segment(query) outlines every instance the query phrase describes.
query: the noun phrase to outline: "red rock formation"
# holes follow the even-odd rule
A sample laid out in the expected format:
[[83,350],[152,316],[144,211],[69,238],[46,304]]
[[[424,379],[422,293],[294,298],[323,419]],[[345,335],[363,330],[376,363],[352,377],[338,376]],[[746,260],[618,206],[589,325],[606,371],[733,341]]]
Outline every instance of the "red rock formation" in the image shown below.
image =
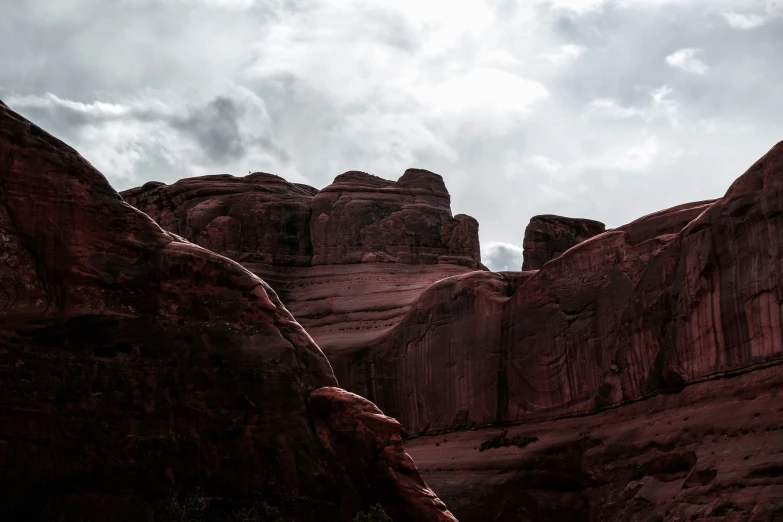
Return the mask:
[[[462,522],[480,522],[489,519],[499,522],[586,522],[650,520],[778,521],[783,501],[783,456],[781,449],[783,371],[778,366],[746,373],[729,379],[712,380],[686,387],[681,393],[658,396],[593,415],[421,437],[405,443],[423,476]],[[500,447],[481,451],[481,446],[489,441]]]
[[[397,421],[384,415],[376,406],[364,398],[337,388],[321,388],[310,395],[309,403],[315,431],[330,458],[348,479],[342,483],[365,486],[364,497],[377,496],[386,507],[386,512],[396,520],[424,520],[434,522],[457,522],[446,507],[420,477],[419,473],[410,456],[405,451],[402,443],[403,429]],[[353,492],[349,491],[343,498],[349,501]],[[345,511],[355,511],[357,506],[347,506]]]
[[318,190],[305,185],[290,183],[272,174],[256,173],[240,178],[229,175],[215,175],[184,179],[169,186],[155,181],[121,193],[125,201],[146,213],[163,228],[199,245],[235,260],[242,258],[285,266],[308,266],[313,255],[309,232],[312,198]]
[[463,214],[452,218],[449,195],[441,176],[424,170],[408,169],[396,183],[363,172],[347,172],[337,177],[333,184],[320,191],[304,185],[289,183],[276,175],[257,173],[239,179],[229,175],[206,176],[181,180],[171,185],[154,182],[121,193],[124,199],[146,213],[167,230],[233,259],[280,266],[300,266],[355,263],[454,264],[475,268],[480,266],[477,220]]
[[526,229],[523,244],[523,271],[536,270],[540,268],[549,261],[561,255],[570,248],[587,239],[605,232],[605,224],[587,219],[573,218],[551,215],[541,215],[532,217]]
[[338,353],[351,352],[375,343],[400,322],[416,298],[435,282],[449,276],[467,273],[471,270],[463,266],[450,264],[420,265],[365,263],[358,265],[325,265],[314,267],[280,267],[257,263],[242,263],[245,267],[269,283],[276,291],[292,313],[329,357]]
[[431,283],[449,276],[466,273],[480,266],[477,222],[472,217],[451,214],[450,197],[440,175],[410,168],[396,183],[361,172],[349,172],[338,176],[333,184],[319,192],[305,186],[288,183],[276,176],[258,173],[242,178],[224,175],[185,179],[170,185],[152,183],[121,193],[127,202],[146,212],[165,229],[238,261],[270,284],[295,316],[327,354],[369,346],[398,323],[413,302]]
[[[514,286],[492,274],[462,276],[441,281],[422,295],[396,328],[370,348],[330,360],[348,388],[370,397],[414,433],[428,429],[446,429],[460,422],[520,421],[560,414],[586,413],[727,372],[781,358],[783,351],[778,314],[783,282],[779,273],[781,259],[778,217],[774,206],[783,177],[783,146],[777,146],[734,184],[725,197],[714,202],[685,205],[651,215],[578,244],[534,272],[520,273]],[[689,218],[696,218],[680,230]]]
[[[187,490],[202,485],[207,496],[239,501],[259,493],[271,499],[283,494],[297,498],[291,519],[352,521],[357,507],[392,497],[404,507],[405,520],[452,520],[405,455],[390,420],[344,438],[338,420],[358,409],[382,417],[369,403],[348,407],[341,400],[315,401],[314,418],[332,428],[340,445],[324,447],[323,430],[316,436],[306,402],[312,391],[321,389],[316,397],[339,395],[332,370],[323,353],[289,313],[268,285],[239,265],[162,230],[152,219],[124,202],[97,171],[76,152],[0,104],[0,238],[4,263],[0,270],[0,519],[13,520],[149,521],[151,506],[174,486]],[[211,215],[212,205],[205,205],[198,236],[220,217]],[[346,474],[341,452],[351,452],[354,474]],[[214,225],[231,229],[232,224],[223,219]],[[381,476],[377,486],[361,479]],[[390,437],[386,447],[380,443],[385,432]]]
[[716,200],[708,200],[684,204],[647,215],[617,229],[628,233],[627,240],[630,244],[635,244],[664,235],[678,233],[691,221],[697,217]]
[[[445,279],[423,293],[396,328],[371,348],[330,360],[349,387],[371,398],[415,433],[493,422],[528,423],[518,434],[534,433],[533,420],[552,426],[552,442],[510,448],[502,461],[489,464],[485,455],[471,455],[461,446],[433,451],[425,462],[431,481],[443,488],[455,514],[463,521],[481,520],[499,503],[513,504],[495,520],[587,520],[708,519],[735,513],[737,520],[769,520],[783,496],[770,447],[780,447],[776,413],[783,405],[775,391],[782,379],[783,341],[781,304],[783,300],[783,142],[742,175],[719,201],[677,206],[583,241],[535,271],[504,280],[497,274],[471,274]],[[772,412],[767,426],[732,420],[733,415],[746,415],[732,394],[751,387],[767,395],[761,406]],[[703,439],[712,429],[733,433],[753,449],[743,462],[767,451],[768,467],[760,459],[740,464],[736,452],[714,459],[712,451],[728,451],[737,441]],[[709,415],[699,420],[695,434],[671,421],[697,412],[709,397],[714,416],[733,414],[710,425]],[[482,469],[482,465],[506,472],[478,488],[460,470]],[[636,400],[668,409],[655,430],[641,430],[651,406],[631,406]],[[597,437],[598,447],[583,435],[615,421],[614,432]],[[466,434],[454,437],[478,447],[478,435]],[[519,504],[499,500],[513,491]],[[575,415],[579,421],[552,421],[556,417]],[[671,399],[646,399],[661,393],[673,394]],[[562,511],[546,511],[546,505],[560,505]],[[732,383],[727,377],[752,372]],[[597,414],[613,407],[616,413]],[[754,487],[745,493],[730,490]]]
[[507,278],[500,274],[477,271],[444,279],[432,285],[416,300],[400,323],[376,342],[352,351],[343,350],[330,352],[329,356],[340,379],[350,384],[350,389],[390,408],[406,429],[414,432],[491,423],[497,421],[499,352],[503,303],[507,300],[512,288]]
[[476,268],[480,265],[480,251],[478,241],[478,224],[472,217],[461,215],[451,218],[450,197],[441,176],[424,170],[408,169],[396,183],[363,172],[348,172],[337,177],[333,184],[323,189],[314,198],[311,225],[314,254],[313,265],[370,262],[396,262],[416,264],[454,263]]

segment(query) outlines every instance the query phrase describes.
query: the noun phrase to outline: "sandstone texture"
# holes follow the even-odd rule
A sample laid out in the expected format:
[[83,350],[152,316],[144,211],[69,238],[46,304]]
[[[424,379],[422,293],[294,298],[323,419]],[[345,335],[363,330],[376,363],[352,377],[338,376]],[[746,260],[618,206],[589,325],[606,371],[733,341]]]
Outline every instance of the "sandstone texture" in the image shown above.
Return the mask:
[[305,185],[290,183],[273,174],[257,173],[238,178],[226,174],[184,179],[170,185],[154,182],[123,192],[125,201],[146,213],[163,228],[199,245],[236,260],[280,266],[300,266],[361,263],[454,264],[476,269],[481,265],[477,220],[465,215],[452,216],[449,195],[441,176],[425,170],[408,169],[396,183],[362,172],[347,172],[338,176],[332,184],[320,191]]
[[420,265],[364,263],[357,265],[323,265],[315,267],[280,267],[258,263],[244,262],[244,266],[270,284],[276,291],[291,312],[329,357],[338,353],[348,353],[371,345],[384,337],[405,315],[414,301],[435,282],[444,278],[471,272],[469,268],[453,264]]
[[535,522],[724,521],[770,522],[780,520],[783,512],[783,396],[783,372],[778,366],[717,380],[711,380],[689,386],[679,393],[657,396],[592,415],[425,436],[405,443],[426,480],[461,521]]
[[223,174],[185,179],[170,185],[153,182],[121,193],[125,200],[151,216],[162,228],[235,260],[270,284],[302,325],[328,355],[369,346],[400,322],[414,300],[429,286],[440,279],[481,269],[477,220],[465,215],[451,216],[450,197],[441,176],[424,170],[408,169],[396,183],[362,172],[346,172],[321,191],[302,185],[292,184],[274,175],[258,173],[239,178]]
[[540,215],[532,217],[526,229],[523,244],[523,271],[535,270],[539,269],[547,262],[561,255],[572,247],[581,242],[605,231],[605,224],[587,219],[565,217],[553,215]]
[[313,199],[313,210],[310,224],[313,247],[313,265],[370,262],[395,262],[413,264],[453,263],[478,268],[480,261],[477,220],[465,215],[451,216],[450,197],[441,176],[425,170],[408,169],[396,183],[363,172],[348,172],[337,177],[333,184],[320,191]]
[[498,422],[520,422],[560,415],[587,414],[707,379],[782,359],[781,325],[783,219],[778,208],[783,200],[783,145],[778,145],[739,178],[720,200],[675,207],[583,241],[535,271],[520,272],[515,276],[476,272],[439,281],[420,296],[397,326],[371,346],[330,360],[346,387],[375,401],[413,433]]
[[783,143],[776,145],[732,185],[722,199],[676,206],[582,241],[537,270],[499,274],[477,272],[449,277],[426,289],[396,327],[370,347],[330,357],[334,368],[349,388],[374,401],[418,437],[409,446],[426,477],[462,522],[483,521],[490,513],[496,521],[544,520],[625,521],[702,520],[773,521],[783,516],[783,482],[781,473],[783,354],[783,275]]
[[[267,284],[240,265],[161,229],[151,218],[124,202],[102,175],[72,149],[0,104],[0,237],[3,261],[0,267],[0,520],[149,521],[155,504],[174,488],[202,488],[205,496],[227,502],[263,497],[296,499],[288,519],[351,521],[357,510],[379,501],[400,520],[454,520],[421,478],[400,444],[399,426],[366,401],[340,391],[328,360]],[[240,220],[235,228],[230,214],[207,205],[187,215],[186,224],[200,215],[204,226],[176,229],[195,239],[224,238],[222,245],[275,244],[293,258],[308,250],[283,235],[274,237],[248,232]],[[245,204],[297,206],[312,190],[265,177],[265,183],[278,187]],[[177,213],[161,202],[159,219],[179,224]],[[238,237],[208,232],[214,230],[244,230]],[[346,434],[350,422],[362,423],[365,428]],[[221,192],[220,182],[207,190]]]
[[[396,521],[417,520],[431,522],[457,522],[444,504],[423,481],[411,457],[405,451],[403,444],[403,429],[397,421],[384,415],[375,405],[363,398],[338,388],[319,388],[309,396],[309,404],[315,431],[330,460],[345,478],[341,482],[360,489],[363,498],[376,498],[384,505],[386,513]],[[355,497],[354,491],[350,490],[340,497],[348,501]],[[347,506],[343,511],[354,513],[356,506]]]

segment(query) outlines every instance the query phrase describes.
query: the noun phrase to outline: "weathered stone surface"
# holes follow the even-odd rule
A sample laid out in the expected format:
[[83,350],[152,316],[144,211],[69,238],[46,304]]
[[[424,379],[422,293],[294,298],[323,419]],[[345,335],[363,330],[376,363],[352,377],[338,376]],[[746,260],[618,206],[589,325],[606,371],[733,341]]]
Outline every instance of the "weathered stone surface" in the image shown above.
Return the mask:
[[235,260],[269,283],[326,354],[368,346],[397,324],[413,302],[432,282],[481,267],[477,222],[469,216],[451,214],[450,197],[440,175],[411,168],[395,183],[363,172],[349,172],[338,176],[333,184],[319,192],[311,188],[286,182],[277,176],[258,173],[242,178],[224,175],[185,179],[169,185],[154,182],[122,193],[127,202],[145,211],[164,228]]
[[535,271],[502,280],[495,274],[470,274],[442,281],[423,293],[398,325],[370,348],[331,356],[333,366],[347,388],[369,397],[412,432],[446,429],[462,424],[525,421],[567,414],[587,414],[691,383],[782,359],[781,327],[783,218],[779,209],[783,196],[783,143],[772,149],[715,202],[693,204],[665,211],[583,241]]
[[[432,522],[457,522],[444,504],[424,482],[410,456],[406,453],[402,443],[403,429],[397,421],[384,415],[375,405],[363,398],[338,388],[321,388],[310,395],[309,404],[315,432],[335,466],[347,477],[343,483],[359,486],[363,498],[375,498],[385,506],[385,512],[396,520],[418,520]],[[346,506],[345,512],[356,512],[356,506]],[[350,502],[352,492],[340,497]]]
[[[298,498],[290,519],[352,521],[357,506],[388,498],[390,488],[405,507],[406,520],[446,520],[442,505],[424,484],[396,440],[382,449],[386,469],[364,469],[371,461],[364,449],[376,446],[383,431],[356,433],[338,447],[362,458],[355,466],[356,476],[346,475],[344,465],[314,432],[307,401],[312,391],[325,388],[332,394],[337,383],[327,359],[266,283],[239,265],[163,230],[149,217],[124,202],[95,169],[76,152],[0,104],[0,235],[3,263],[0,267],[0,516],[4,520],[149,521],[153,504],[175,487],[188,490],[202,485],[206,496],[238,501],[259,494],[271,499],[285,495]],[[317,406],[318,421],[345,414],[338,400]],[[376,491],[374,484],[351,482],[362,473],[385,475]],[[202,231],[217,219],[206,204]],[[235,223],[222,218],[215,226],[231,230]]]
[[424,170],[408,169],[396,183],[363,172],[348,172],[338,176],[333,184],[320,191],[304,185],[289,183],[277,176],[261,173],[238,178],[228,175],[206,176],[181,180],[171,185],[154,182],[121,193],[124,199],[149,215],[164,228],[202,246],[236,260],[282,266],[299,266],[356,263],[454,264],[475,268],[481,267],[477,220],[465,215],[452,216],[449,195],[441,176]]
[[183,179],[171,185],[154,182],[120,193],[126,202],[145,212],[164,229],[177,234],[192,242],[235,260],[247,259],[285,266],[308,266],[312,255],[312,249],[309,228],[312,198],[318,190],[305,185],[290,183],[275,175],[257,172],[242,178],[229,175],[214,175]]
[[617,229],[627,232],[627,241],[631,244],[636,244],[663,235],[679,233],[688,223],[697,217],[716,200],[708,200],[683,204],[647,215]]
[[547,262],[561,255],[570,248],[583,241],[604,232],[605,224],[593,220],[552,215],[540,215],[532,217],[526,229],[523,244],[523,271],[535,270],[539,269]]
[[314,254],[313,265],[370,262],[397,262],[413,264],[434,264],[440,261],[461,263],[476,269],[481,261],[478,240],[478,222],[468,216],[462,215],[452,218],[450,207],[450,197],[441,176],[424,170],[408,169],[396,183],[362,172],[348,172],[337,177],[333,184],[323,189],[314,197],[311,224]]
[[[702,521],[778,521],[783,504],[783,454],[781,448],[783,421],[783,371],[780,365],[732,377],[690,385],[678,394],[665,394],[593,415],[421,437],[405,443],[423,476],[462,522],[505,522]],[[482,444],[505,431],[508,439],[536,440],[520,447],[513,445],[480,451]]]
[[432,265],[419,265],[368,263],[349,265],[325,265],[313,267],[281,267],[257,263],[242,263],[250,270],[272,286],[292,313],[330,358],[339,353],[348,353],[374,344],[399,323],[415,300],[431,285],[440,279],[469,272],[469,268],[459,265],[444,264]]
[[490,272],[476,271],[440,280],[429,287],[413,304],[400,323],[377,341],[355,351],[334,351],[329,354],[336,374],[356,392],[390,408],[408,430],[415,432],[491,423],[498,420],[498,377],[501,334],[502,307],[513,287],[505,276]]

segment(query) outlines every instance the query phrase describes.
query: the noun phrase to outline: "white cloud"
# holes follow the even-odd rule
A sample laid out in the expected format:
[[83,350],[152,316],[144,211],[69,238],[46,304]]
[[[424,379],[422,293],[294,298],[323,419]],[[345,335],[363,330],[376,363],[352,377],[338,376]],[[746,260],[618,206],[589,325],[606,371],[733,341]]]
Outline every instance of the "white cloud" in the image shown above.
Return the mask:
[[[783,111],[779,94],[783,73],[768,67],[783,41],[775,31],[759,31],[744,39],[733,26],[779,23],[782,0],[686,0],[477,0],[463,3],[444,0],[254,0],[27,0],[7,3],[0,20],[0,95],[8,103],[85,154],[120,190],[153,179],[169,182],[190,174],[263,170],[321,187],[345,170],[362,169],[393,179],[413,165],[443,174],[452,196],[453,212],[473,214],[480,222],[482,242],[515,241],[529,215],[551,212],[590,217],[618,225],[648,212],[690,199],[719,196],[737,175],[783,135],[780,122],[767,116]],[[662,57],[657,64],[642,57]],[[102,23],[90,23],[85,12]]]
[[609,98],[602,98],[591,101],[588,105],[587,112],[590,114],[611,118],[620,119],[624,119],[636,117],[645,115],[643,111],[635,107],[625,107],[619,104],[616,100]]
[[519,117],[527,115],[535,105],[549,97],[549,92],[541,83],[526,79],[506,71],[490,68],[476,68],[462,76],[431,86],[417,88],[413,91],[420,101],[422,108],[435,118],[444,120],[449,119],[459,123],[459,132],[468,130],[472,133],[505,133],[517,122]]
[[672,127],[677,128],[681,128],[680,117],[680,111],[679,106],[676,101],[672,100],[670,97],[674,92],[668,85],[664,85],[650,92],[652,100],[652,107],[647,117],[647,121],[651,121],[661,115],[669,120]]
[[703,75],[709,70],[709,66],[696,57],[703,51],[701,49],[689,48],[683,48],[673,53],[666,57],[666,61],[668,65],[674,68],[680,69],[686,72],[698,75]]
[[556,51],[546,54],[545,58],[552,63],[556,65],[561,65],[577,59],[585,53],[586,49],[584,46],[572,44],[566,44],[559,47]]
[[722,14],[728,24],[732,27],[738,29],[749,30],[757,28],[765,24],[768,20],[764,17],[756,14],[745,14],[731,11]]
[[546,156],[538,155],[529,158],[528,161],[531,165],[539,169],[551,174],[555,173],[562,169],[562,165],[555,160]]
[[516,245],[502,242],[492,242],[482,246],[481,253],[482,263],[491,270],[496,272],[503,271],[520,271],[523,259],[523,249]]

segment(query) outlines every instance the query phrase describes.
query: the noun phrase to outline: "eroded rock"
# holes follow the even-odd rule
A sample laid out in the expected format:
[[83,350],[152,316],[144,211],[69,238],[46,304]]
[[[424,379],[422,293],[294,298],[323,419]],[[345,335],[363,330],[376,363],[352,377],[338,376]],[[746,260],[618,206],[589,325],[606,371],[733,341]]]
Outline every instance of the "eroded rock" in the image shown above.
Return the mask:
[[[256,496],[297,498],[296,509],[287,516],[298,521],[320,520],[351,521],[356,512],[345,509],[387,494],[368,483],[353,483],[313,431],[307,401],[312,391],[338,385],[328,360],[264,281],[234,262],[162,230],[151,218],[123,201],[106,179],[74,150],[0,104],[0,237],[3,260],[0,270],[0,508],[3,520],[141,521],[150,519],[152,506],[173,488],[188,490],[203,486],[205,496],[238,501]],[[409,459],[401,464],[390,461],[383,488],[396,488],[408,520],[436,520],[431,511],[444,512],[435,495],[427,489]],[[209,229],[228,231],[238,228],[230,215],[213,215],[210,203],[187,219],[203,218],[196,238],[213,238]],[[340,447],[362,454],[363,446],[377,443],[358,434]],[[404,455],[400,442],[393,443],[389,458]],[[355,467],[358,473],[374,473],[365,459]],[[272,197],[284,200],[294,189],[287,185]],[[221,233],[225,244],[236,245],[232,236]],[[177,216],[162,204],[160,215]]]

